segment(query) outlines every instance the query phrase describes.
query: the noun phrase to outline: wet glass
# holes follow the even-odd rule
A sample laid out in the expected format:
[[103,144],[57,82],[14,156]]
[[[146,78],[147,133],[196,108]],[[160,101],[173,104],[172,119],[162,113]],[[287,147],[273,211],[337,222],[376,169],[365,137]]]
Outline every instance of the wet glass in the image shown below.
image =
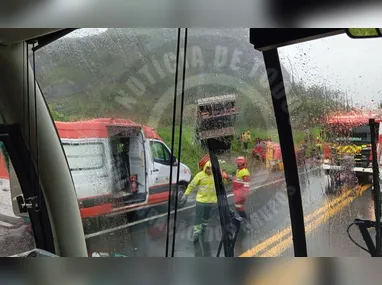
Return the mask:
[[[225,185],[229,208],[245,217],[241,205],[249,218],[243,221],[236,241],[235,256],[278,256],[286,254],[293,245],[290,227],[289,209],[278,136],[270,93],[262,56],[248,41],[249,29],[189,29],[186,56],[184,56],[184,30],[180,38],[177,108],[175,116],[174,166],[171,162],[173,117],[177,48],[177,29],[80,29],[36,52],[36,77],[55,121],[73,176],[90,256],[165,256],[167,243],[170,256],[174,246],[174,256],[216,256],[222,237],[222,231],[214,187],[210,188],[211,176],[204,170],[207,138],[211,140],[216,150]],[[236,159],[240,156],[245,158],[250,177],[249,181],[241,177],[232,185],[237,169]],[[169,181],[178,188],[177,218],[174,222],[175,205],[173,193],[169,195]],[[184,110],[180,112],[183,64],[185,58]],[[284,76],[288,91],[294,78],[283,64]],[[183,121],[179,162],[178,157],[181,115]],[[188,187],[192,180],[196,186],[193,192]],[[168,220],[168,206],[169,196],[171,214]],[[302,174],[305,168],[300,165],[299,170]],[[170,232],[168,242],[166,232]]]
[[[288,106],[290,111],[296,149],[302,151],[300,179],[303,201],[308,252],[308,256],[371,256],[349,240],[347,232],[348,226],[353,223],[355,218],[372,219],[374,204],[371,198],[371,137],[367,119],[373,116],[381,116],[380,71],[382,63],[377,60],[382,43],[379,39],[355,40],[344,34],[289,46],[279,49],[281,63],[292,77],[291,88],[287,90]],[[366,247],[357,226],[352,226],[349,230],[351,236],[362,246]],[[370,229],[371,236],[375,243],[375,231]]]
[[15,174],[12,163],[9,157],[8,152],[4,144],[0,141],[0,233],[0,256],[6,257],[23,253],[30,250],[35,249],[35,242],[32,228],[28,213],[20,214],[13,208],[18,206],[12,199],[11,187],[13,193],[17,192],[21,194],[21,187]]
[[[279,256],[282,249],[292,245],[290,238],[290,231],[286,230],[290,222],[284,174],[281,168],[281,158],[275,154],[278,138],[272,103],[263,60],[261,53],[254,50],[248,39],[249,29],[189,29],[186,61],[185,88],[185,108],[191,110],[184,114],[184,126],[188,132],[183,135],[184,142],[192,147],[196,157],[195,162],[199,162],[206,153],[206,140],[211,139],[217,155],[225,186],[229,208],[245,218],[241,224],[235,246],[235,256]],[[178,214],[179,226],[175,238],[175,256],[216,256],[222,235],[218,206],[215,204],[210,215],[209,206],[196,196],[195,201],[196,207]],[[249,182],[240,181],[232,182],[237,172],[236,158],[244,156],[250,175]],[[193,244],[193,239],[196,226],[204,221],[200,212],[207,212],[206,219],[208,223],[198,242]],[[242,187],[246,182],[249,187],[248,195]],[[278,243],[284,238],[288,241],[281,245]],[[197,168],[195,173],[201,171]],[[219,256],[224,256],[223,251]]]
[[[170,170],[172,170],[172,190],[177,184],[180,198],[197,166],[196,158],[182,155],[180,162],[174,160],[171,166],[172,95],[174,91],[175,60],[177,37],[177,29],[80,29],[36,52],[36,76],[55,122],[72,173],[81,212],[88,249],[90,256],[164,256],[166,237],[169,194]],[[181,169],[178,182],[176,178],[177,168]],[[174,210],[174,198],[169,209]],[[183,206],[190,207],[190,202]]]
[[93,144],[69,144],[63,143],[65,153],[71,170],[73,171],[77,170],[77,171],[102,168],[105,164],[104,145],[95,143]]

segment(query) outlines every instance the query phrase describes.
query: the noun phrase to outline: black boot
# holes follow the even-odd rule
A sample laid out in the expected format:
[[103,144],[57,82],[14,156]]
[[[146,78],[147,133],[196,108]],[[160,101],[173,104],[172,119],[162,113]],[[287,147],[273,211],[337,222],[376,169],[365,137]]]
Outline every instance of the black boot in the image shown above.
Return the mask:
[[243,218],[244,220],[248,220],[248,217],[245,211],[238,211],[238,213],[242,219]]
[[243,219],[243,224],[242,222],[243,229],[246,233],[250,233],[251,231],[251,226],[250,219],[246,212],[244,211],[238,211],[238,213]]

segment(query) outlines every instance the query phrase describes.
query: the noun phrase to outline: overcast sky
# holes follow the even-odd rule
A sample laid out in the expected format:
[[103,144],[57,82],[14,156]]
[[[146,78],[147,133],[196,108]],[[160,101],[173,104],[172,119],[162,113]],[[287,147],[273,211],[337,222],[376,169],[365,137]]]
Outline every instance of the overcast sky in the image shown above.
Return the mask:
[[[317,84],[346,92],[352,98],[354,103],[366,106],[376,106],[376,102],[382,102],[382,39],[370,39],[356,40],[350,38],[345,34],[325,38],[280,48],[280,56],[285,67],[293,73],[296,79],[302,80],[307,85]],[[101,33],[107,29],[82,29],[73,32],[67,36],[72,37],[81,37]]]
[[[281,48],[280,52],[283,62],[288,70],[293,70],[295,76],[301,79],[307,84],[313,84],[315,83],[348,92],[355,102],[368,106],[375,105],[373,101],[382,102],[382,39],[351,39],[345,34],[343,34]],[[290,58],[290,63],[286,58]]]

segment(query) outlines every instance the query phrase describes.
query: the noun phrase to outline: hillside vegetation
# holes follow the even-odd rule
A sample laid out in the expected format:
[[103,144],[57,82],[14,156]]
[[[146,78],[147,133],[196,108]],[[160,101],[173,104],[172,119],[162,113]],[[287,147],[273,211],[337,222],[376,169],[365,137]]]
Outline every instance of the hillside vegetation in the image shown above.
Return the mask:
[[[36,53],[36,76],[52,112],[54,120],[69,121],[101,117],[113,117],[128,118],[156,129],[170,146],[173,102],[177,36],[177,29],[109,29],[103,33],[97,35],[82,37],[65,37],[43,48]],[[277,139],[272,103],[264,65],[261,53],[255,50],[248,40],[248,29],[190,29],[187,46],[185,84],[184,133],[182,149],[184,163],[194,165],[202,150],[193,143],[196,118],[195,102],[199,98],[227,94],[236,94],[239,112],[236,129],[240,131],[250,129],[254,136],[264,137],[273,136]],[[349,108],[338,92],[326,89],[322,86],[309,86],[303,82],[294,82],[286,68],[282,66],[288,97],[289,108],[296,139],[300,137],[303,130],[318,127],[324,115],[333,110]],[[182,68],[180,66],[178,82],[178,94],[181,93]],[[234,142],[233,146],[234,156],[240,152],[238,143]],[[179,107],[176,122],[179,123]],[[183,56],[183,45],[180,51]]]
[[[172,103],[174,88],[174,71],[177,37],[177,29],[109,29],[104,33],[90,37],[72,38],[65,37],[38,51],[36,55],[36,68],[38,81],[51,108],[61,120],[75,120],[94,117],[124,117],[148,124],[155,121],[158,126],[171,124],[172,115]],[[237,102],[240,112],[237,122],[239,126],[262,128],[270,128],[274,123],[269,88],[265,79],[265,72],[261,53],[254,50],[248,39],[248,29],[213,30],[209,29],[190,30],[186,57],[187,61],[185,93],[185,123],[192,125],[195,120],[195,101],[199,98],[230,93],[236,94],[238,98]],[[339,105],[335,103],[336,93],[330,90],[324,91],[323,87],[306,87],[301,83],[291,82],[289,74],[283,66],[284,78],[287,86],[292,115],[300,120],[302,116],[306,124],[317,125],[321,114],[325,114],[329,109]]]

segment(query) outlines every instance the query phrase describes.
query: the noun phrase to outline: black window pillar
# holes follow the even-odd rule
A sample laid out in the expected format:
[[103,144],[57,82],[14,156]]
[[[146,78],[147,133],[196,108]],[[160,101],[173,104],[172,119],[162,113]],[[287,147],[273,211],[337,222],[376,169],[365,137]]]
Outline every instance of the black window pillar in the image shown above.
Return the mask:
[[269,83],[274,110],[281,147],[284,170],[287,189],[293,239],[294,251],[296,257],[306,257],[307,253],[306,238],[305,233],[304,218],[299,180],[296,158],[291,125],[285,89],[279,57],[277,49],[275,48],[263,52],[263,55]]

